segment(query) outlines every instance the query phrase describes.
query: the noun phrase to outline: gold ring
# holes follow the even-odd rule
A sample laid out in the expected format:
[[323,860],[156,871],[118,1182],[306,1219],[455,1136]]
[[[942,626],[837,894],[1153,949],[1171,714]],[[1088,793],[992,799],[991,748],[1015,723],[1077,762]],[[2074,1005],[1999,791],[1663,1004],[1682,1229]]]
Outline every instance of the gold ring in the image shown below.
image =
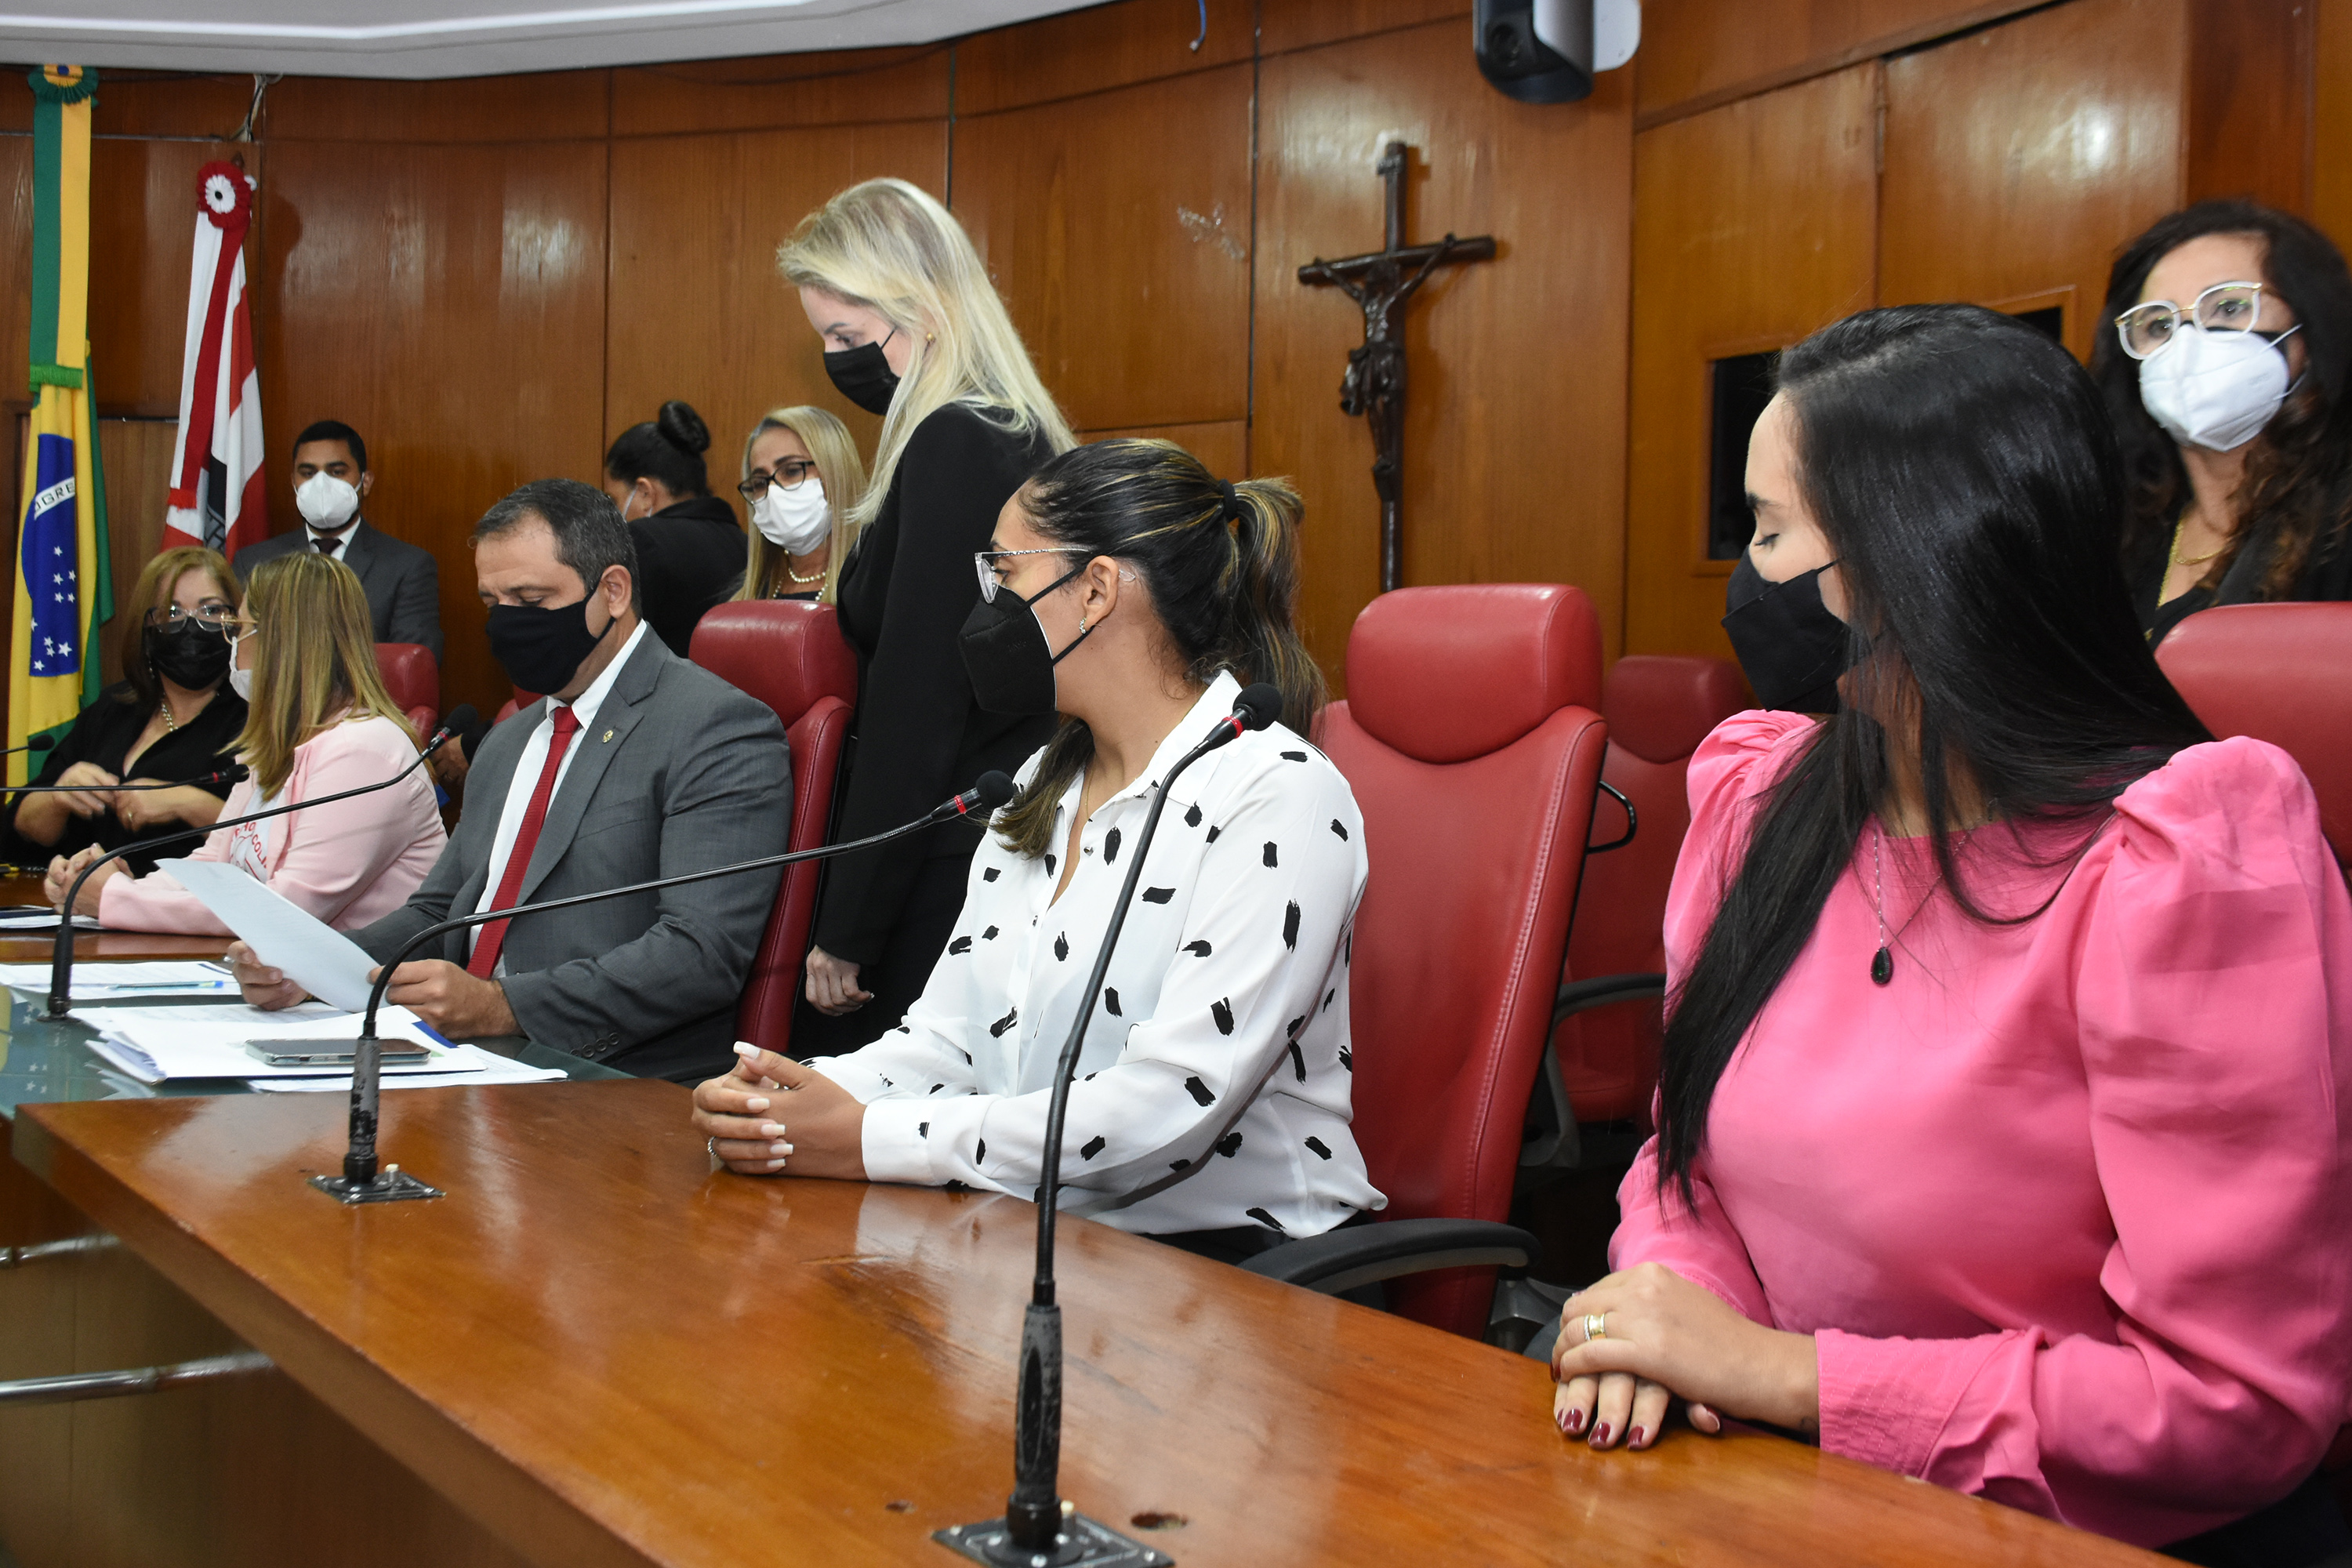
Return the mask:
[[1582,1321],[1584,1338],[1587,1342],[1607,1337],[1605,1330],[1605,1313],[1587,1313]]

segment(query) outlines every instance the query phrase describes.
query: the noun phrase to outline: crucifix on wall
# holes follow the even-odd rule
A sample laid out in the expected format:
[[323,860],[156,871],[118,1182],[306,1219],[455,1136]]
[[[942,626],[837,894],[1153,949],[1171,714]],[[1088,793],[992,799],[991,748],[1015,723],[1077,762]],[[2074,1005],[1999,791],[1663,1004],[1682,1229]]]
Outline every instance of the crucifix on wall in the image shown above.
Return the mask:
[[1350,352],[1339,402],[1343,414],[1367,418],[1374,443],[1373,483],[1381,502],[1381,592],[1402,586],[1402,457],[1407,373],[1402,325],[1404,306],[1434,271],[1444,265],[1493,259],[1496,245],[1491,236],[1460,238],[1450,233],[1434,244],[1408,246],[1403,243],[1405,180],[1410,151],[1405,142],[1388,142],[1377,168],[1386,184],[1386,232],[1383,250],[1335,260],[1315,259],[1298,268],[1298,280],[1308,285],[1330,284],[1344,289],[1363,311],[1365,342]]

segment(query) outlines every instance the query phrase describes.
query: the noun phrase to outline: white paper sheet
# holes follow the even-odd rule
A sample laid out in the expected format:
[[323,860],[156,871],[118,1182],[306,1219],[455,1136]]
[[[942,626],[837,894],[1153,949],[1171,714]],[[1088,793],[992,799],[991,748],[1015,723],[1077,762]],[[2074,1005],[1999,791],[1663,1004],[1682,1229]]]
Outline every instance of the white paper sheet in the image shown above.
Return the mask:
[[[223,966],[200,961],[83,962],[74,965],[70,993],[74,1001],[101,1001],[145,995],[236,995],[239,987]],[[47,995],[50,978],[50,964],[0,963],[0,986]]]
[[[415,1071],[383,1078],[381,1088],[386,1091],[397,1089],[537,1082],[560,1080],[568,1076],[560,1068],[538,1068],[468,1046],[461,1046],[457,1049],[483,1057],[488,1064],[473,1072]],[[313,1077],[275,1077],[252,1081],[253,1089],[272,1092],[322,1092],[349,1093],[352,1078],[347,1074],[335,1078]]]
[[265,963],[278,969],[318,999],[348,1013],[365,1009],[374,962],[359,945],[227,862],[181,859],[160,862],[160,868],[167,871],[244,941]]
[[[76,1015],[100,1033],[91,1048],[130,1075],[147,1084],[172,1079],[337,1077],[348,1085],[349,1069],[332,1066],[274,1068],[245,1049],[250,1040],[357,1040],[362,1017],[314,1003],[270,1013],[239,1003],[129,1008],[91,1007]],[[445,1041],[407,1009],[387,1006],[378,1013],[379,1036],[389,1043],[426,1045],[434,1055],[415,1064],[385,1064],[385,1077],[414,1072],[475,1074],[506,1059]]]
[[[0,909],[0,931],[17,933],[54,931],[59,923],[58,911],[37,906],[8,906]],[[89,915],[77,915],[73,922],[77,930],[102,930],[98,920]]]

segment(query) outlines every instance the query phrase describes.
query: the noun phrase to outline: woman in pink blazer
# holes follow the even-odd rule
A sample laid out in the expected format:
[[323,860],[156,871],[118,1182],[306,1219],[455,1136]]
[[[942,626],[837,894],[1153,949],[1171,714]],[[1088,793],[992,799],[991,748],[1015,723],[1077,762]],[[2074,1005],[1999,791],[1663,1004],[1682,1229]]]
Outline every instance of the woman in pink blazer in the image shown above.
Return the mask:
[[[235,752],[251,773],[227,798],[224,818],[383,781],[415,759],[418,739],[382,683],[364,592],[350,568],[313,552],[272,558],[255,571],[242,608],[231,677],[250,708]],[[430,779],[422,768],[387,790],[211,834],[189,858],[235,863],[286,898],[337,929],[358,929],[406,902],[446,843]],[[76,909],[115,929],[228,935],[230,931],[163,868],[142,878],[121,873],[119,861],[101,868],[83,888]],[[72,879],[96,851],[54,861],[47,877],[50,900],[60,906]]]
[[1824,1449],[2202,1563],[2315,1563],[2352,1542],[2315,1469],[2347,1414],[2352,1349],[2352,901],[2320,829],[2312,790],[2286,752],[2248,738],[2214,742],[2155,666],[2116,565],[2123,478],[2096,390],[2058,346],[1993,311],[1942,305],[1866,311],[1790,350],[1748,454],[1756,535],[1732,580],[1726,626],[1766,709],[1728,719],[1693,757],[1692,818],[1665,916],[1670,988],[1655,1136],[1622,1185],[1612,1274],[1568,1300],[1555,1356],[1560,1429],[1601,1447],[1654,1446],[1675,1397],[1703,1433],[1729,1415],[1816,1436]]

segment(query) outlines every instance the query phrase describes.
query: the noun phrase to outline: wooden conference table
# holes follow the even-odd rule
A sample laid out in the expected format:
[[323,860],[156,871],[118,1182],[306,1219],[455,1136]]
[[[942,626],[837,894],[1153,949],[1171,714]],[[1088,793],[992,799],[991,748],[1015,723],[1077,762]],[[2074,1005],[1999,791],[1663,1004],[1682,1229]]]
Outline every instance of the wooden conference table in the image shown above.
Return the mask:
[[[383,1156],[448,1192],[438,1201],[344,1209],[304,1184],[341,1160],[341,1097],[237,1093],[153,1099],[31,1095],[0,1056],[15,1159],[0,1182],[0,1246],[100,1234],[122,1243],[0,1272],[0,1376],[21,1376],[257,1348],[277,1370],[128,1399],[0,1411],[0,1531],[26,1567],[126,1563],[736,1564],[808,1562],[953,1563],[929,1531],[999,1513],[1010,1482],[1014,1356],[1034,1252],[1034,1208],[1015,1198],[819,1181],[740,1179],[715,1170],[686,1126],[686,1090],[585,1068],[579,1082],[397,1091],[384,1098]],[[1679,1427],[1652,1454],[1595,1454],[1549,1426],[1549,1375],[1539,1363],[1074,1220],[1061,1226],[1060,1279],[1068,1353],[1062,1490],[1088,1513],[1139,1533],[1184,1564],[1313,1563],[2118,1564],[2158,1558],[1755,1432],[1706,1440]],[[49,1025],[21,997],[11,1014],[10,1053],[86,1059],[73,1024]]]

